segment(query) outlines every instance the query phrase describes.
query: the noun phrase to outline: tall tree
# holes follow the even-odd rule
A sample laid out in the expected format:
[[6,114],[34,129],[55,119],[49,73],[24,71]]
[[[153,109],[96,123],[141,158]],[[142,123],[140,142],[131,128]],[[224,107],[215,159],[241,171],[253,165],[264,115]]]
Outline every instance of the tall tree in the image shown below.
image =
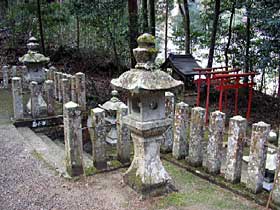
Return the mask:
[[41,13],[41,9],[40,0],[37,0],[37,6],[38,20],[40,33],[41,45],[42,49],[42,53],[45,54],[45,45],[44,40],[43,27]]
[[129,22],[129,28],[130,46],[131,66],[132,68],[136,65],[136,61],[133,55],[133,49],[137,47],[138,26],[138,9],[137,0],[128,0],[128,4]]
[[251,8],[251,4],[248,0],[248,3],[246,5],[246,11],[247,15],[246,22],[246,39],[245,56],[245,72],[249,72],[250,70],[250,43],[251,37],[250,39],[251,33],[251,23],[250,12]]
[[143,32],[148,32],[148,27],[149,29],[148,22],[148,4],[147,0],[142,0],[142,28]]
[[235,12],[235,8],[236,0],[234,0],[232,4],[231,11],[230,21],[229,25],[228,34],[228,39],[227,44],[225,50],[225,63],[227,67],[229,62],[228,59],[228,53],[231,41],[232,33],[232,29],[233,19]]
[[213,23],[211,36],[211,40],[209,52],[208,61],[207,67],[210,68],[212,67],[213,63],[215,47],[216,41],[216,37],[218,26],[219,17],[220,13],[220,4],[221,4],[220,0],[215,0],[215,10]]
[[191,41],[190,32],[190,20],[189,9],[188,0],[184,0],[183,3],[183,7],[180,2],[179,5],[179,9],[184,21],[184,25],[185,41],[185,53],[186,55],[191,53],[190,46]]
[[149,13],[150,27],[149,25],[150,29],[150,33],[154,36],[156,35],[156,23],[155,18],[156,20],[155,15],[155,0],[149,0]]
[[8,0],[3,0],[1,1],[0,2],[0,21],[2,18],[3,20],[7,12],[8,6]]
[[167,50],[168,38],[168,13],[169,13],[168,9],[169,3],[168,5],[168,0],[165,0],[165,61],[167,58],[167,52],[168,48]]

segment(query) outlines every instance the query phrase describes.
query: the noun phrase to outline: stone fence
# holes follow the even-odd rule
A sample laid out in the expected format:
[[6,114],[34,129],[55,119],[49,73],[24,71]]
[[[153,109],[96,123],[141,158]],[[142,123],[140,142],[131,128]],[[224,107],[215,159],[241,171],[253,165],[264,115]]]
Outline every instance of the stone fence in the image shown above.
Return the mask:
[[[39,117],[52,116],[57,115],[55,108],[55,101],[60,103],[65,104],[70,101],[75,102],[80,105],[82,111],[85,112],[86,110],[86,97],[85,78],[85,74],[80,72],[74,75],[66,74],[57,71],[55,67],[50,67],[49,69],[45,69],[45,80],[43,84],[38,84],[37,82],[33,81],[28,84],[27,85],[23,75],[15,72],[16,77],[12,77],[12,88],[13,98],[14,116],[14,120],[21,120],[26,118],[26,106],[33,119]],[[25,87],[28,87],[30,94],[30,99],[28,105],[24,105],[23,94]],[[3,79],[3,87],[8,88],[8,84],[9,78],[6,73],[7,68],[5,65],[2,69],[5,76]],[[42,93],[42,97],[40,97]]]
[[1,67],[0,72],[0,88],[8,88],[9,82],[14,77],[20,77],[27,72],[27,70],[26,66],[9,66],[5,65]]
[[[173,135],[169,134],[171,132],[168,128],[165,135],[163,135],[162,152],[171,152],[174,159],[185,159],[186,163],[194,167],[204,167],[209,174],[221,174],[229,182],[235,184],[241,182],[245,182],[247,189],[253,193],[259,193],[263,188],[263,182],[265,181],[266,161],[268,155],[273,156],[268,153],[268,139],[271,126],[263,122],[254,123],[251,128],[251,137],[247,136],[247,120],[241,116],[235,116],[230,118],[227,132],[225,125],[226,115],[219,111],[211,112],[208,128],[206,130],[205,117],[205,109],[200,107],[189,108],[188,104],[182,102],[174,104],[174,96],[170,93],[166,93],[166,117],[173,117],[174,122],[172,127]],[[275,184],[273,188],[272,199],[276,204],[280,205],[280,150],[278,146],[273,157],[276,157],[275,166]],[[249,143],[249,152],[247,168],[242,166],[245,158],[243,154],[245,142]]]

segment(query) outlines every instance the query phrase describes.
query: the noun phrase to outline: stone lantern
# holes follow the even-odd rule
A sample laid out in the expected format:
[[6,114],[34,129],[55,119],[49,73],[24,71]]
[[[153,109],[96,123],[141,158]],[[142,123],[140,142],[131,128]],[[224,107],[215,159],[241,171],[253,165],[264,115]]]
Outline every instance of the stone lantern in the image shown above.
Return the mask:
[[106,138],[106,142],[112,145],[116,145],[117,143],[118,136],[117,134],[116,121],[116,117],[117,111],[119,107],[125,105],[123,102],[121,102],[117,96],[118,96],[118,92],[115,90],[111,91],[112,97],[109,101],[106,102],[102,105],[100,105],[101,108],[107,111],[107,115],[105,119],[106,122],[110,124],[111,124],[111,128]]
[[[42,85],[45,79],[45,73],[43,69],[46,63],[47,63],[51,60],[49,58],[44,56],[44,55],[37,52],[38,45],[37,40],[33,37],[31,37],[28,41],[28,42],[27,46],[29,50],[26,54],[19,58],[19,61],[23,63],[27,68],[27,71],[25,75],[23,75],[23,80],[28,84],[33,81],[37,82],[38,84],[38,95],[39,111],[42,112],[47,108],[46,102],[44,100],[42,96]],[[29,99],[27,106],[27,107],[30,112],[31,108],[31,100]]]
[[145,196],[148,195],[152,196],[164,193],[168,191],[171,178],[164,168],[160,159],[160,146],[162,139],[162,135],[173,120],[165,117],[165,91],[181,86],[183,83],[174,79],[168,74],[160,70],[154,69],[154,61],[158,52],[155,48],[155,37],[149,34],[142,34],[137,40],[138,44],[138,48],[134,49],[133,52],[137,62],[135,68],[122,74],[119,78],[111,80],[111,83],[114,87],[127,90],[129,92],[128,97],[128,116],[124,117],[124,122],[131,131],[131,135],[134,143],[134,158],[130,167],[124,175],[124,182]]

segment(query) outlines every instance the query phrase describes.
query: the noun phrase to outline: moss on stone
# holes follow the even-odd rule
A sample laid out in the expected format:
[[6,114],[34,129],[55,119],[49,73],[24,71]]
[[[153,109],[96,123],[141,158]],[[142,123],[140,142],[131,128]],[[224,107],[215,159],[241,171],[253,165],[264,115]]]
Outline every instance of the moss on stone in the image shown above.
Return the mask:
[[86,176],[90,176],[97,173],[99,171],[94,167],[87,167],[85,170],[85,174]]
[[114,160],[110,161],[110,166],[114,168],[118,168],[122,166],[122,163],[117,160]]
[[136,175],[136,169],[134,168],[124,175],[124,179],[125,183],[132,187],[132,188],[138,192],[142,192],[143,188],[143,184],[141,178],[141,177]]
[[138,37],[137,40],[138,43],[146,43],[155,44],[155,37],[153,35],[146,33],[144,33],[144,34]]

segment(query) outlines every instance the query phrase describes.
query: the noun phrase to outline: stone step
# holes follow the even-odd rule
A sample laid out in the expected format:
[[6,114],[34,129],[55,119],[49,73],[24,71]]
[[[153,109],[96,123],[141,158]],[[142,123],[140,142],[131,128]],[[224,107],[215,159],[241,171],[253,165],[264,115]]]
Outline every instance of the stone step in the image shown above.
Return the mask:
[[[18,128],[19,133],[24,137],[24,143],[28,145],[31,151],[32,150],[37,152],[44,161],[58,172],[60,176],[68,177],[67,172],[66,174],[65,159],[65,155],[64,146],[61,142],[61,145],[58,144],[51,140],[50,138],[43,134],[37,134],[29,128],[25,127],[20,127],[22,128]],[[93,163],[92,162],[88,156],[84,155],[84,162],[85,168],[90,167],[92,167]]]
[[[91,155],[84,151],[83,154],[84,167],[85,166],[87,168],[93,167],[93,160]],[[50,139],[50,138],[43,134],[38,134],[41,136],[43,137],[41,138],[48,138],[50,140],[56,145],[64,150],[65,146],[62,142],[58,140],[54,140],[54,141]]]

